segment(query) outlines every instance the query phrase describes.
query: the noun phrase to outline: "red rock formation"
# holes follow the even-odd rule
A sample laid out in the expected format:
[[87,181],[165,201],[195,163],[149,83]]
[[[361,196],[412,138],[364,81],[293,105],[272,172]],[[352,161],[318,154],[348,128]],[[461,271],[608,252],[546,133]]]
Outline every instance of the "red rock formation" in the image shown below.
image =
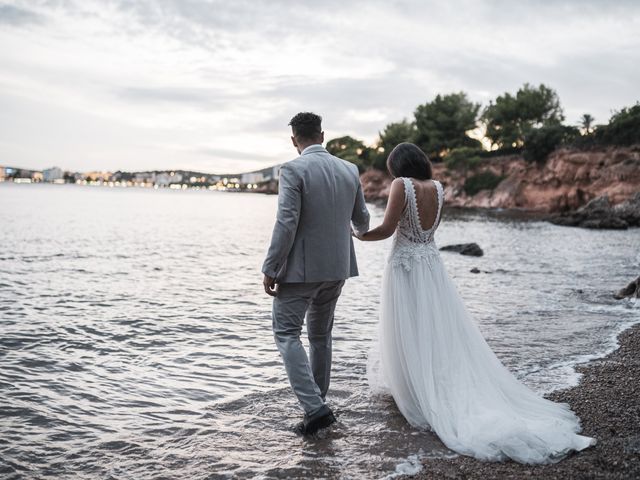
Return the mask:
[[[452,206],[490,208],[515,208],[550,213],[576,209],[596,197],[607,195],[612,205],[618,204],[633,197],[640,189],[640,146],[611,148],[589,151],[562,149],[553,152],[544,165],[526,162],[520,155],[491,158],[469,175],[488,170],[505,178],[494,190],[483,190],[472,196],[467,196],[463,189],[465,178],[461,172],[449,170],[442,163],[434,165],[434,177],[445,184],[446,203]],[[391,178],[380,171],[366,171],[361,177],[366,198],[372,202],[387,198]]]
[[363,192],[367,201],[374,202],[384,201],[388,198],[390,186],[392,179],[388,174],[379,170],[370,169],[360,175],[360,180],[363,187]]

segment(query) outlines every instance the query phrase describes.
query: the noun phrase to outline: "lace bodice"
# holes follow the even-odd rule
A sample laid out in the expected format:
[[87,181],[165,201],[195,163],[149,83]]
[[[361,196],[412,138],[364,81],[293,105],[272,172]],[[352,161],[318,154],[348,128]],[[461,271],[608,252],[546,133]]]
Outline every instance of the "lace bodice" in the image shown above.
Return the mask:
[[411,179],[403,177],[406,200],[406,206],[395,233],[394,241],[389,260],[395,265],[402,265],[406,270],[410,270],[412,262],[419,258],[431,259],[440,255],[434,241],[434,234],[438,227],[444,201],[444,192],[442,184],[438,181],[433,180],[437,191],[437,211],[435,220],[432,226],[426,230],[422,228],[416,200],[415,188]]

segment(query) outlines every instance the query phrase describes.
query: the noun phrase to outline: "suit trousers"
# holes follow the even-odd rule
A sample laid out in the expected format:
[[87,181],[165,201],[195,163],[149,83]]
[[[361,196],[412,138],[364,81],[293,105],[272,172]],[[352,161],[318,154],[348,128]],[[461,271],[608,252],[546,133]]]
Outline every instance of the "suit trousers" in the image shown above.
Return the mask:
[[[312,415],[324,407],[326,394],[329,387],[332,356],[332,331],[335,307],[345,280],[305,283],[284,283],[279,285],[278,295],[274,298],[272,312],[274,339],[283,360],[291,386],[306,415]],[[309,358],[301,342],[300,337],[305,315],[307,319],[307,332],[309,343]]]

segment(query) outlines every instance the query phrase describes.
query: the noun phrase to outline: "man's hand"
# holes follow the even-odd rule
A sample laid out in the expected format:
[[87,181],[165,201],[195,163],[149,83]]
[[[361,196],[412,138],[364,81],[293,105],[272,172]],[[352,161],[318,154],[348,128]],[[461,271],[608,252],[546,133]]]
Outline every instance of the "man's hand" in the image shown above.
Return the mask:
[[273,297],[277,296],[277,286],[275,282],[275,278],[270,277],[266,275],[264,275],[263,282],[263,284],[265,291],[269,296],[273,296]]
[[363,235],[365,234],[359,235],[352,227],[352,229],[351,233],[353,237],[357,238],[357,239],[362,241],[363,239]]

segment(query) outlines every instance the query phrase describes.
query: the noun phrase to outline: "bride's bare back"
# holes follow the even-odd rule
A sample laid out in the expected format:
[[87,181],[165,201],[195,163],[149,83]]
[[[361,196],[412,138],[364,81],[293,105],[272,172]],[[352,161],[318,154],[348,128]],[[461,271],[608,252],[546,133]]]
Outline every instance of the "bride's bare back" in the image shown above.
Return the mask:
[[375,241],[390,237],[396,230],[402,218],[406,221],[414,214],[408,214],[406,210],[409,204],[409,196],[415,195],[415,202],[420,222],[420,227],[424,232],[415,232],[416,237],[422,237],[426,231],[431,229],[438,220],[439,203],[438,198],[438,188],[434,180],[419,180],[407,177],[398,177],[391,183],[389,198],[382,224],[359,237],[362,241]]
[[[411,178],[414,187],[416,198],[416,204],[421,226],[423,230],[431,229],[434,225],[436,221],[438,209],[438,195],[436,186],[433,180],[418,180]],[[405,196],[410,193],[405,192]]]

